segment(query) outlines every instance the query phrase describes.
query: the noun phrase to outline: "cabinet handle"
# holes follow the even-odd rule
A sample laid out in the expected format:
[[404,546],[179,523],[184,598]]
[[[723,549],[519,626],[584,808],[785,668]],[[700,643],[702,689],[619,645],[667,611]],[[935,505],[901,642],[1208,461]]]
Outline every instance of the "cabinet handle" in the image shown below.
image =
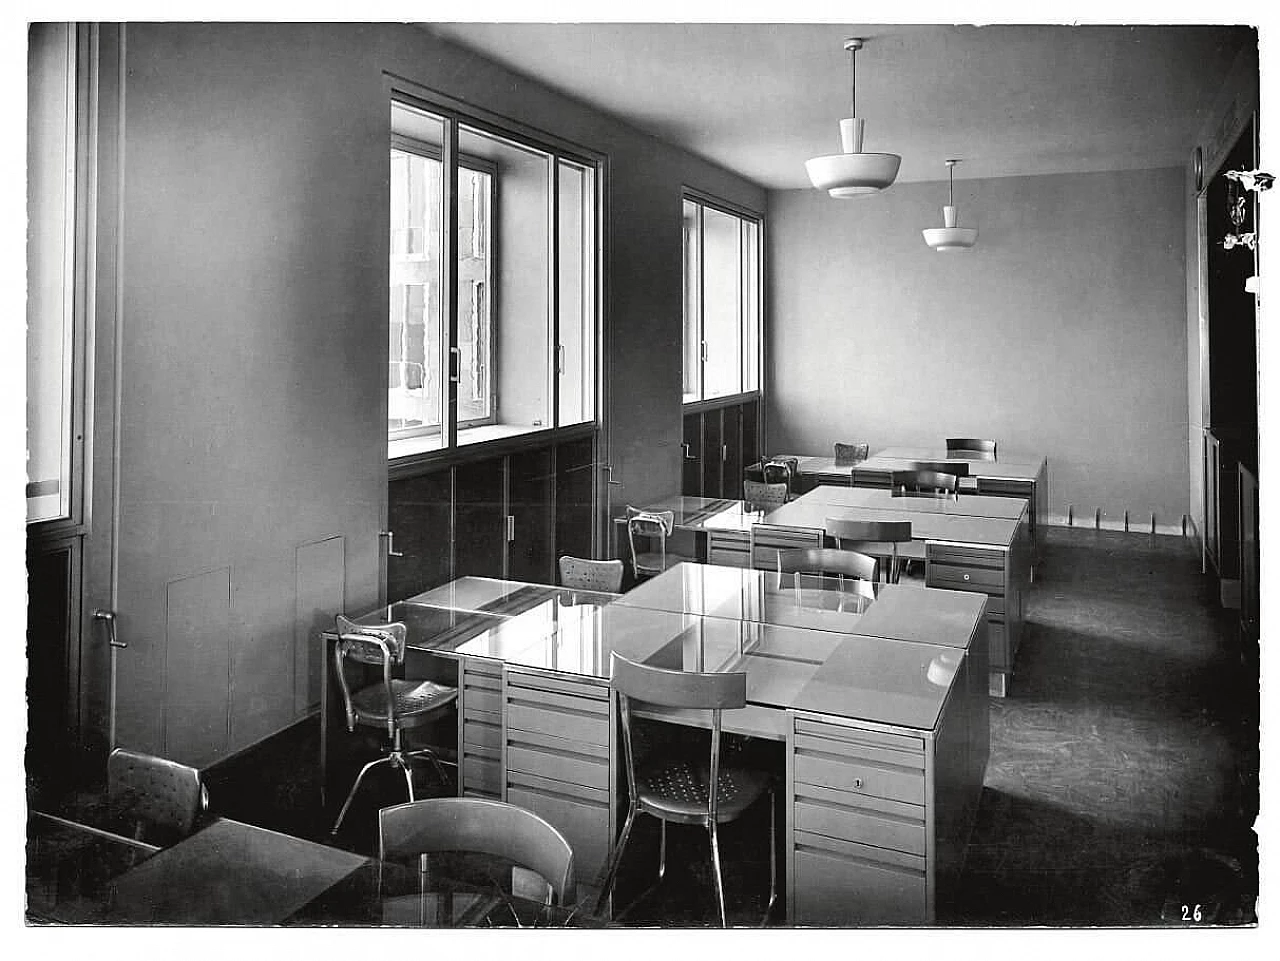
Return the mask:
[[682,446],[685,460],[698,460],[692,453],[690,443],[683,443]]
[[727,445],[722,445],[722,463],[728,462],[727,461],[728,448]]
[[449,378],[452,383],[458,383],[460,374],[460,349],[457,347],[450,347],[449,350]]
[[515,519],[514,515],[507,515],[507,542],[509,543],[514,541],[515,537]]

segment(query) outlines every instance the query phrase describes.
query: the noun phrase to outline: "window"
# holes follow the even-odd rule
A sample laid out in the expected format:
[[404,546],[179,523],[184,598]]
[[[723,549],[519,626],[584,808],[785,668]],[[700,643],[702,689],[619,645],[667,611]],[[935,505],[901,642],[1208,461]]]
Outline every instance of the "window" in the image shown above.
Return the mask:
[[75,371],[75,206],[76,202],[75,29],[67,23],[38,23],[30,26],[28,108],[28,175],[27,426],[27,519],[29,523],[69,518],[72,512],[71,494],[74,423],[73,375]]
[[[550,149],[468,124],[462,119],[396,101],[392,103],[390,295],[388,399],[389,452],[394,457],[594,420],[596,385],[597,250],[595,166]],[[445,143],[456,136],[456,159],[447,172]],[[450,204],[446,183],[456,202],[455,227],[449,230]]]
[[760,350],[760,221],[758,217],[730,211],[701,199],[686,196],[683,206],[684,264],[684,401],[690,402],[759,390]]

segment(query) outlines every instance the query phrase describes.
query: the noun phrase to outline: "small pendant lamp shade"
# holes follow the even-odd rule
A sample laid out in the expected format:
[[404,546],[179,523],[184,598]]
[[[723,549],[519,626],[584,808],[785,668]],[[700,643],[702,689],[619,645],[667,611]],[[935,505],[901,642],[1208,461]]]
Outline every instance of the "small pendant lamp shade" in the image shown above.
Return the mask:
[[973,247],[978,237],[978,228],[963,228],[958,226],[958,209],[954,204],[954,165],[960,161],[950,159],[946,161],[950,174],[949,203],[943,207],[944,226],[940,228],[925,228],[922,233],[927,246],[939,251],[963,250]]

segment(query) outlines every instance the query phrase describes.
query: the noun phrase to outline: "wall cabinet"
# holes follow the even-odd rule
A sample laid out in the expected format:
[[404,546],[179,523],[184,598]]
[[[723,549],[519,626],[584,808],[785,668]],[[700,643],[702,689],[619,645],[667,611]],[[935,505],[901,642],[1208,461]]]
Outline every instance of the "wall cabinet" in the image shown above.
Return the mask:
[[595,540],[595,433],[514,449],[496,455],[425,466],[406,476],[393,476],[389,483],[388,524],[398,556],[388,557],[387,600],[389,604],[465,575],[498,577],[544,583],[558,583],[557,560],[563,554],[592,557]]
[[715,406],[687,407],[684,419],[682,454],[682,493],[687,496],[718,497],[737,499],[741,498],[744,467],[759,460],[759,400],[753,399]]
[[1260,590],[1259,577],[1260,559],[1258,510],[1259,504],[1258,483],[1255,475],[1242,464],[1238,468],[1238,486],[1241,604],[1240,612],[1242,632],[1247,640],[1256,641],[1260,635]]

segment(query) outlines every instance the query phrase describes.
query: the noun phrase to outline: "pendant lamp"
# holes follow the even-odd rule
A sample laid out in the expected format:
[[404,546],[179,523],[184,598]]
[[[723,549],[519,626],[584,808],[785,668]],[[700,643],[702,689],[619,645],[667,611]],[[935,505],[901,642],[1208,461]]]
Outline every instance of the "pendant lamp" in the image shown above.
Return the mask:
[[976,242],[979,231],[975,228],[962,228],[957,226],[958,211],[954,204],[954,166],[960,161],[948,158],[945,162],[949,170],[949,203],[943,207],[944,228],[929,228],[922,231],[926,244],[937,251],[948,251],[972,248]]
[[806,169],[814,187],[828,192],[831,197],[839,199],[858,197],[878,192],[891,185],[897,174],[902,159],[899,155],[883,153],[870,153],[862,151],[865,120],[856,116],[856,52],[865,44],[862,38],[852,38],[845,41],[844,49],[850,51],[851,67],[851,116],[840,121],[840,130],[842,153],[816,157],[805,162]]

